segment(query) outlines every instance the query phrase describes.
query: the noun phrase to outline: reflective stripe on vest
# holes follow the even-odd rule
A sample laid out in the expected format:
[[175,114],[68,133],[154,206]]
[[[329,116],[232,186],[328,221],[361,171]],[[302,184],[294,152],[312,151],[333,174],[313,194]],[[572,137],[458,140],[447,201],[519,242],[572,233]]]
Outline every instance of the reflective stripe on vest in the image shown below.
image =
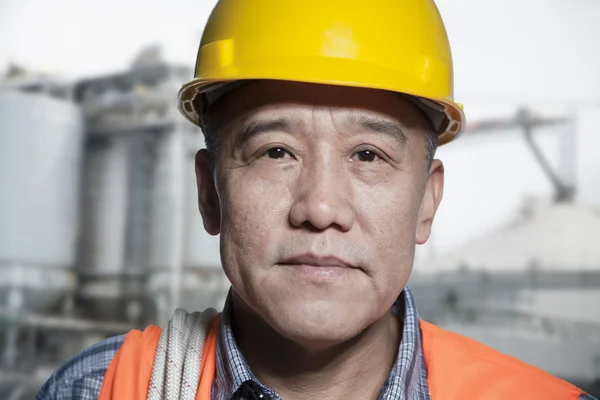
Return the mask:
[[[522,362],[466,337],[447,331],[421,320],[420,324],[424,356],[427,369],[429,391],[432,400],[463,400],[467,399],[490,400],[522,399],[533,400],[578,400],[584,393],[576,387],[537,368]],[[123,343],[106,372],[98,400],[146,400],[152,371],[153,361],[161,330],[155,326],[150,326],[142,332],[134,330],[127,334]],[[207,335],[202,357],[201,373],[196,400],[210,400],[210,392],[215,372],[217,339],[218,335],[218,317],[216,317]]]

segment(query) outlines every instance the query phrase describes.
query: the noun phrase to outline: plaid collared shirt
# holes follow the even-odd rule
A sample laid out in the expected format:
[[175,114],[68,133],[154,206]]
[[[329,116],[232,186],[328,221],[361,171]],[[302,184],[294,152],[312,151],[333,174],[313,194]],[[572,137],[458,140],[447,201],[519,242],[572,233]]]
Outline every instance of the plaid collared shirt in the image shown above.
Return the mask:
[[[409,290],[405,289],[392,308],[394,314],[401,317],[404,311],[402,340],[399,347],[397,359],[384,384],[379,399],[384,400],[430,400],[427,384],[427,374],[421,346],[421,336],[419,326],[419,319],[414,300]],[[258,381],[249,368],[237,345],[232,329],[231,318],[231,292],[226,302],[222,315],[221,330],[217,351],[217,370],[216,377],[213,383],[212,400],[250,400],[255,399],[282,400],[278,394]]]
[[[380,400],[430,400],[427,384],[427,372],[423,356],[418,315],[413,298],[409,290],[405,289],[391,311],[400,316],[404,310],[402,341],[399,348],[397,360],[389,374],[380,394]],[[60,367],[48,380],[36,396],[35,400],[97,400],[106,370],[123,341],[124,335],[104,340],[88,348]],[[217,349],[217,367],[211,395],[212,400],[240,400],[263,399],[277,400],[282,399],[275,392],[259,382],[249,368],[237,345],[233,334],[231,320],[231,294],[227,300],[223,311]],[[583,395],[580,400],[596,400],[591,395]]]

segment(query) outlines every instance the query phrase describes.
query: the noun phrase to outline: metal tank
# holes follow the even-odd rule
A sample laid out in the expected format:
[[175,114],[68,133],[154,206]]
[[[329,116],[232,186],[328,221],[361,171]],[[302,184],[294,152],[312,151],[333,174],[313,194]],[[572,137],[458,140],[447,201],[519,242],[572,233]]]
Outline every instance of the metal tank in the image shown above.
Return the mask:
[[220,265],[219,240],[205,232],[198,209],[194,162],[194,154],[201,145],[202,135],[198,132],[179,128],[162,134],[158,143],[155,163],[153,203],[150,254],[150,274],[148,284],[149,297],[155,300],[159,321],[167,319],[176,307],[181,307],[190,311],[201,310],[208,307],[220,308],[229,285]]
[[82,153],[83,121],[79,108],[74,104],[63,99],[54,98],[42,93],[27,93],[15,90],[2,90],[0,94],[0,213],[0,306],[37,312],[47,311],[56,306],[66,292],[73,290],[75,282],[74,271],[78,233],[78,216],[80,168]]
[[85,113],[87,140],[86,146],[87,156],[83,193],[85,206],[81,258],[81,301],[87,315],[99,319],[139,321],[144,318],[147,272],[149,259],[151,230],[150,221],[154,180],[154,152],[160,132],[171,129],[172,121],[170,115],[174,110],[173,99],[176,95],[176,89],[169,90],[176,76],[183,71],[158,61],[137,66],[118,74],[102,76],[79,82],[75,90],[75,96]]
[[113,136],[87,140],[84,174],[82,228],[83,238],[82,242],[80,267],[82,279],[80,293],[94,307],[90,310],[96,318],[113,319],[122,293],[121,281],[125,259],[125,252],[128,204],[129,200],[129,137]]
[[[176,306],[192,310],[220,304],[227,289],[227,282],[219,267],[218,240],[204,234],[196,204],[193,158],[203,139],[198,129],[184,120],[178,112],[173,101],[181,84],[190,75],[188,70],[152,58],[124,72],[80,82],[74,91],[86,115],[88,161],[85,174],[83,241],[81,256],[81,294],[90,316],[97,318],[138,320],[144,318],[150,322],[166,322]],[[148,313],[147,305],[159,314]]]

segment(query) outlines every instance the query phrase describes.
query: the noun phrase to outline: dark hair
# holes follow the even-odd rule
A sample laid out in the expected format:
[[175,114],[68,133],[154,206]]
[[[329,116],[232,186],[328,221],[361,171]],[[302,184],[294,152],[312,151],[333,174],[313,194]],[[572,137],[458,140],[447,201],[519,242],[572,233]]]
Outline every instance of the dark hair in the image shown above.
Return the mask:
[[428,174],[430,169],[436,153],[436,151],[439,145],[439,135],[433,126],[430,120],[419,110],[420,118],[421,125],[425,140],[426,158],[426,171]]

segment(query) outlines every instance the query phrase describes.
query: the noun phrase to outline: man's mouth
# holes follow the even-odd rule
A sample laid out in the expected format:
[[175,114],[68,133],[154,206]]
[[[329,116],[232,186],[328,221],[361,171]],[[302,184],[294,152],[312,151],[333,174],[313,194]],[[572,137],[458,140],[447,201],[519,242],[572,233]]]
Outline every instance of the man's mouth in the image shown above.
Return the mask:
[[286,265],[304,265],[313,267],[330,268],[339,268],[356,269],[357,267],[346,261],[341,258],[331,255],[318,255],[311,253],[306,253],[297,255],[287,258],[279,264]]
[[284,259],[279,265],[290,267],[301,277],[312,281],[325,282],[336,280],[349,274],[352,271],[360,268],[336,256],[328,255],[318,255],[311,253],[306,253],[297,255]]

